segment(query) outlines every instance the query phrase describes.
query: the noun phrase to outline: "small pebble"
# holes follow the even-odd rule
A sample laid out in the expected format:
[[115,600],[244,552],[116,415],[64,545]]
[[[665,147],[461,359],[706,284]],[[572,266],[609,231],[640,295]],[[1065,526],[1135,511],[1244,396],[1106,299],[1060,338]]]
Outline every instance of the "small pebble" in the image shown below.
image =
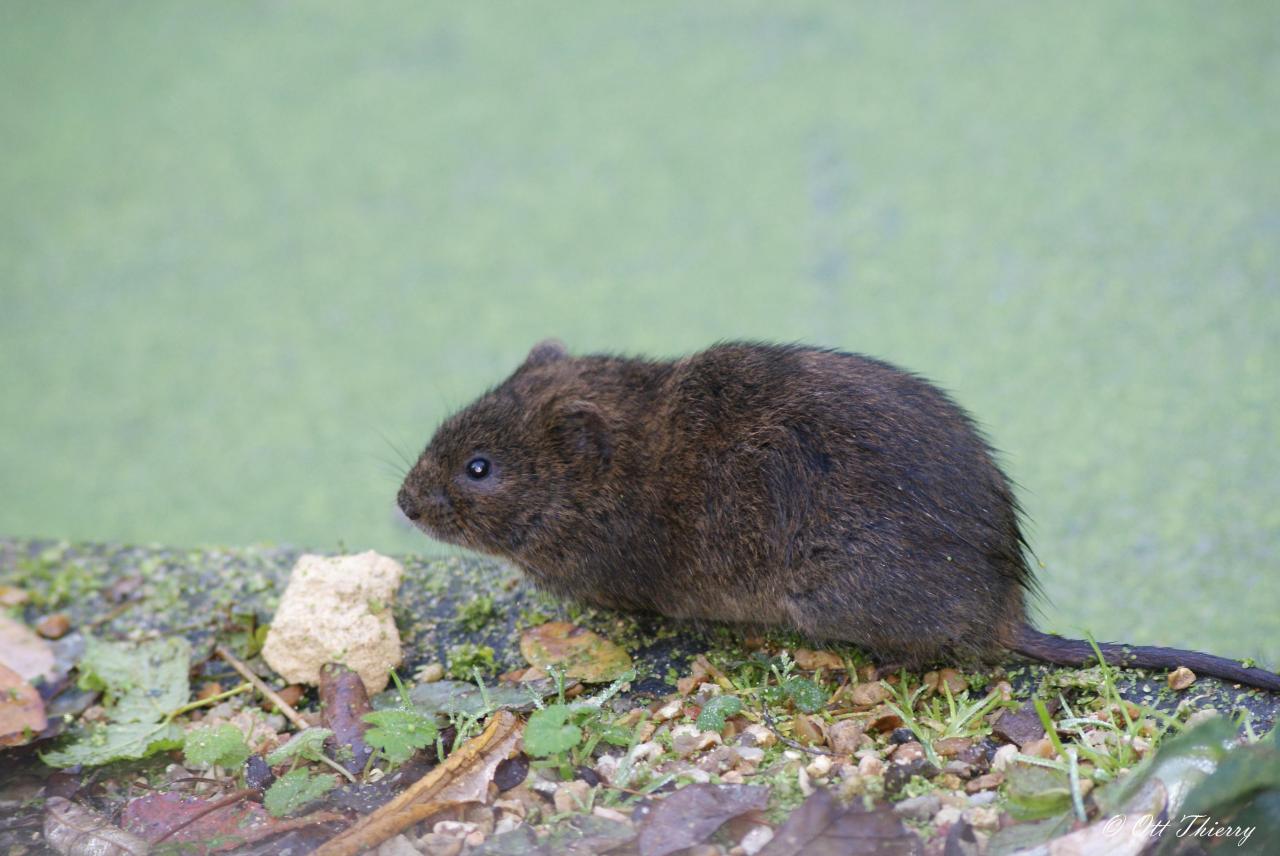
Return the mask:
[[964,810],[961,814],[964,820],[976,829],[993,830],[999,827],[999,812],[992,806],[977,806]]
[[1023,744],[1021,751],[1026,755],[1048,759],[1052,759],[1056,757],[1056,750],[1051,740],[1046,737],[1037,740],[1033,740]]
[[958,694],[968,689],[968,683],[960,672],[953,668],[943,668],[938,675],[938,691],[941,692],[944,685],[953,696]]
[[953,824],[961,819],[962,810],[954,806],[943,806],[933,817],[934,823],[940,827]]
[[797,740],[808,745],[819,745],[825,742],[824,735],[816,717],[799,714],[793,718],[793,729]]
[[476,824],[453,820],[436,821],[431,830],[438,835],[446,835],[460,840],[476,831]]
[[64,613],[55,613],[41,618],[35,626],[36,632],[41,636],[48,639],[58,639],[65,635],[70,628],[70,620]]
[[924,758],[925,754],[923,746],[918,742],[912,741],[902,743],[893,754],[892,759],[895,764],[908,764]]
[[827,739],[833,751],[842,755],[852,755],[860,747],[864,731],[861,724],[853,720],[844,720],[831,724],[827,730]]
[[882,775],[885,767],[883,760],[874,756],[867,756],[860,760],[858,766],[858,771],[861,776],[875,776]]
[[859,684],[846,694],[853,705],[863,707],[873,707],[892,697],[892,692],[880,682]]
[[30,600],[30,595],[26,590],[12,586],[6,585],[0,585],[0,607],[8,607],[19,606],[26,603]]
[[806,768],[806,772],[813,778],[821,778],[828,775],[833,765],[832,757],[824,755],[815,758]]
[[917,821],[928,821],[941,809],[942,805],[939,797],[929,794],[906,799],[894,804],[893,811],[899,815]]
[[980,791],[989,790],[997,787],[1003,782],[1004,778],[1003,773],[996,772],[986,774],[968,782],[965,788],[968,793],[975,793]]
[[592,813],[599,817],[621,823],[630,823],[629,816],[615,809],[602,806],[594,806]]
[[376,856],[419,856],[420,852],[405,835],[400,834],[384,841],[371,851]]
[[526,754],[520,753],[514,757],[502,760],[496,767],[493,780],[500,791],[505,791],[515,787],[524,782],[528,775],[530,763],[529,758]]
[[1019,754],[1017,746],[1010,744],[999,747],[992,760],[991,767],[992,771],[997,772],[1003,771],[1015,758]]
[[972,806],[988,805],[996,801],[998,797],[997,793],[993,790],[987,790],[970,795],[968,799],[968,804]]
[[591,786],[581,780],[575,780],[560,785],[554,792],[554,805],[557,813],[579,812],[585,809],[590,798]]
[[681,699],[675,698],[660,707],[653,713],[653,718],[655,722],[664,722],[672,719],[679,715],[683,707],[683,703]]
[[933,746],[936,753],[942,757],[952,757],[957,756],[963,751],[972,746],[972,741],[967,738],[957,737],[940,739],[933,742]]
[[443,665],[439,663],[428,663],[416,671],[415,677],[419,683],[432,683],[437,682],[443,679],[445,675],[445,669]]
[[1217,717],[1221,715],[1219,711],[1213,708],[1206,708],[1196,711],[1189,716],[1186,723],[1186,728],[1190,729],[1204,722]]
[[422,836],[417,841],[417,847],[428,856],[458,856],[464,845],[463,840],[452,836],[432,832]]
[[768,826],[762,825],[756,825],[741,838],[739,846],[746,856],[753,856],[765,847],[774,837],[774,830]]

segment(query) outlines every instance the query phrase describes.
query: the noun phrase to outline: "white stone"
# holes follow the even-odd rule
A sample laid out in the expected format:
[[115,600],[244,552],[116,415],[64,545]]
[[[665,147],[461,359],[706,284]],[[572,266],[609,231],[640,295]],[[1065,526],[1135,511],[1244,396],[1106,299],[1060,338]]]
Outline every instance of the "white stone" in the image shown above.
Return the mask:
[[747,856],[753,856],[765,847],[774,836],[774,830],[764,825],[755,825],[742,838],[739,845]]
[[304,554],[295,565],[271,626],[262,653],[268,665],[291,683],[318,684],[320,667],[327,662],[341,662],[358,673],[370,694],[383,690],[388,683],[388,670],[401,662],[400,640],[391,609],[404,569],[394,560],[370,551],[356,555],[332,557]]

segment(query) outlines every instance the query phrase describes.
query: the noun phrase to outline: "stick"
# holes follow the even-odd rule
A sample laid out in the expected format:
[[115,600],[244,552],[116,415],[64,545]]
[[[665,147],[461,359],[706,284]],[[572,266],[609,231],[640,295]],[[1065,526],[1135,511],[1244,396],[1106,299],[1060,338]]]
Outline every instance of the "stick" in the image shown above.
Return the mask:
[[215,653],[226,662],[256,689],[274,704],[288,720],[302,731],[312,726],[298,714],[296,710],[267,685],[241,661],[226,648],[220,644],[215,647]]

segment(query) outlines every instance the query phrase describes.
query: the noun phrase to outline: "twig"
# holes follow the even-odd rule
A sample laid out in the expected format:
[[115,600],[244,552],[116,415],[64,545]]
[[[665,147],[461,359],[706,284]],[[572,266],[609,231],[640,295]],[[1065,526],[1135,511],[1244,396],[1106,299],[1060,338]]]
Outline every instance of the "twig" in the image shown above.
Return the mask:
[[310,724],[298,714],[296,710],[278,694],[270,688],[240,660],[226,648],[220,644],[215,647],[215,653],[226,662],[257,690],[274,704],[288,720],[301,730],[309,728]]
[[461,802],[475,802],[477,797],[471,791],[477,788],[484,792],[499,761],[510,755],[520,734],[519,721],[508,711],[500,710],[493,715],[484,731],[454,751],[449,757],[396,797],[315,851],[314,856],[351,856],[376,849],[381,843],[411,826]]
[[138,602],[139,598],[131,598],[114,607],[105,614],[100,616],[88,624],[85,629],[93,630],[113,620],[124,612]]

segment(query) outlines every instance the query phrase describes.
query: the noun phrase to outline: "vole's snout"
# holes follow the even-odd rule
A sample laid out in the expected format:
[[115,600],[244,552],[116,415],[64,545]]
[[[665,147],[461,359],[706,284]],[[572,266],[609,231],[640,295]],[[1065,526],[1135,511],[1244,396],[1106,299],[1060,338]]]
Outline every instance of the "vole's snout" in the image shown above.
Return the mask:
[[397,503],[399,507],[409,520],[414,521],[418,520],[421,515],[421,509],[418,503],[414,499],[406,487],[402,486],[399,491],[397,497]]
[[435,490],[425,495],[413,493],[407,486],[401,486],[397,496],[397,504],[409,520],[417,522],[424,517],[430,518],[448,512],[452,505],[450,500],[443,490]]

